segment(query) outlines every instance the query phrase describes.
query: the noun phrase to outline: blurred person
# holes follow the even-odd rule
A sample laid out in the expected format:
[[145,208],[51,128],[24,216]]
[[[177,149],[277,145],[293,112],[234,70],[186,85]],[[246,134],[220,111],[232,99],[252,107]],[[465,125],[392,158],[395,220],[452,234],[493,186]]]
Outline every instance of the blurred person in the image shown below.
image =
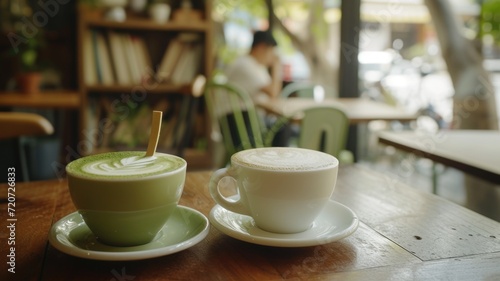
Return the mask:
[[[249,53],[238,58],[230,65],[225,70],[225,75],[228,83],[247,93],[254,103],[259,100],[264,99],[273,99],[280,95],[282,88],[282,67],[281,62],[276,50],[277,43],[271,32],[272,31],[255,31],[252,43]],[[283,129],[277,132],[273,140],[273,146],[287,146],[288,132],[285,125]],[[242,144],[236,132],[236,123],[234,117],[229,112],[228,120],[231,132],[231,137],[235,144]],[[270,127],[276,120],[276,118],[266,116],[260,112],[259,116],[263,119],[265,126]],[[248,115],[243,112],[246,126],[249,127]],[[249,136],[251,140],[254,138]]]
[[263,98],[274,98],[280,95],[282,87],[282,73],[281,62],[277,54],[276,49],[277,43],[270,31],[256,31],[253,37],[253,41],[249,53],[238,58],[226,69],[225,73],[229,83],[236,86],[247,93],[251,97],[253,101]]

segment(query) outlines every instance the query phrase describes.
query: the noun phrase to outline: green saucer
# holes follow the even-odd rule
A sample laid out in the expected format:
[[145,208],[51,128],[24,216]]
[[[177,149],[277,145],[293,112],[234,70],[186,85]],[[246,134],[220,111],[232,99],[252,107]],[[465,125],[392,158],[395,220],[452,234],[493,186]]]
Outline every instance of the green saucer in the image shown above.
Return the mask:
[[209,229],[209,223],[207,218],[201,213],[193,209],[183,206],[178,206],[167,222],[157,235],[152,242],[140,246],[124,247],[119,247],[107,245],[98,241],[77,212],[72,213],[66,216],[53,225],[49,234],[49,241],[52,246],[60,251],[70,255],[87,259],[117,261],[147,259],[172,254],[188,248],[200,242],[207,236]]

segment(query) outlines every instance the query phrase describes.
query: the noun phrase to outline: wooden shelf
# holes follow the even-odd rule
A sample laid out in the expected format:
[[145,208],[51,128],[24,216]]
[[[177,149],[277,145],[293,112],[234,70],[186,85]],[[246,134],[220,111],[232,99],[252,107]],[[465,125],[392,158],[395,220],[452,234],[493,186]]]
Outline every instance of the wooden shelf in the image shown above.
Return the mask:
[[208,23],[204,21],[184,22],[168,22],[164,24],[159,24],[149,19],[128,19],[123,22],[119,22],[101,19],[88,19],[85,23],[88,27],[101,28],[121,29],[126,30],[136,30],[141,31],[145,30],[158,31],[205,31],[210,28]]
[[74,91],[45,91],[35,94],[28,94],[17,92],[0,92],[0,106],[19,107],[46,108],[76,109],[80,106],[80,97],[78,92]]
[[119,93],[124,92],[129,93],[137,91],[145,91],[148,93],[154,94],[177,93],[182,93],[186,91],[187,85],[160,84],[156,86],[129,85],[99,85],[87,86],[86,90],[90,92],[113,93]]
[[190,21],[175,21],[169,20],[168,22],[161,24],[154,21],[147,17],[141,17],[134,14],[127,14],[126,20],[122,22],[115,21],[106,19],[104,15],[104,10],[100,9],[95,9],[88,7],[85,5],[79,5],[79,13],[87,15],[81,20],[84,27],[113,29],[132,30],[142,31],[146,30],[153,31],[201,31],[203,32],[211,30],[211,25],[205,20],[198,19]]

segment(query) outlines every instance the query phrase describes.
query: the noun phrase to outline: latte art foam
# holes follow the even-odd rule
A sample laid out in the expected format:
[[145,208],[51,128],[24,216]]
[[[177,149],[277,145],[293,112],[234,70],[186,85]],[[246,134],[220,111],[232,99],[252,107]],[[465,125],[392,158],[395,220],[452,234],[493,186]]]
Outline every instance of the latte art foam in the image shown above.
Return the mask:
[[121,175],[137,175],[145,173],[154,173],[163,170],[169,162],[159,162],[155,163],[156,157],[144,157],[134,156],[121,159],[110,160],[104,159],[97,162],[90,163],[82,167],[82,170],[88,173],[98,175],[120,176]]
[[242,166],[275,171],[306,171],[332,167],[338,165],[338,160],[334,157],[328,154],[321,152],[312,150],[297,148],[271,147],[273,148],[260,148],[241,151],[233,155],[231,158],[232,163],[238,164]]
[[88,156],[71,162],[66,168],[68,173],[78,176],[97,178],[139,178],[161,174],[177,170],[184,166],[184,160],[176,156],[158,153],[150,157],[144,157],[144,152],[125,151],[123,152],[116,152],[106,153]]

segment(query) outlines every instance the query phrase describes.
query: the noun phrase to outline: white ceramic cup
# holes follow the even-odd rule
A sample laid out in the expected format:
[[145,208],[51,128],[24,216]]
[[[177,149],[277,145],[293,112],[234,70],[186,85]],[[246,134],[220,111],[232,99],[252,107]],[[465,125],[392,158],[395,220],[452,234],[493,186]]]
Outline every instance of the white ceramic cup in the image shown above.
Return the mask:
[[[258,227],[269,232],[282,233],[297,233],[309,229],[315,219],[320,213],[330,199],[336,183],[339,161],[334,157],[325,153],[307,149],[284,147],[270,147],[245,150],[232,155],[230,168],[223,168],[216,171],[212,174],[209,184],[209,190],[212,197],[221,207],[236,213],[251,216]],[[232,178],[239,194],[239,199],[235,200],[224,197],[219,188],[227,177]]]

